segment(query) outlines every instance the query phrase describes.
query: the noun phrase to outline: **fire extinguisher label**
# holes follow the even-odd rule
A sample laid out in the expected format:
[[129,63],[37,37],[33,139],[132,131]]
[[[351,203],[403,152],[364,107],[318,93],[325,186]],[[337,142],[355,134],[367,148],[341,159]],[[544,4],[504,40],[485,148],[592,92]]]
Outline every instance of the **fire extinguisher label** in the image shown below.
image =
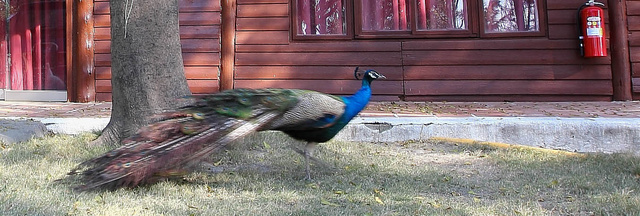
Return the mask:
[[601,21],[600,17],[588,17],[587,20],[587,24],[586,35],[589,36],[603,36],[603,31],[601,27]]
[[587,28],[586,34],[588,35],[586,36],[602,36],[602,29],[600,28]]

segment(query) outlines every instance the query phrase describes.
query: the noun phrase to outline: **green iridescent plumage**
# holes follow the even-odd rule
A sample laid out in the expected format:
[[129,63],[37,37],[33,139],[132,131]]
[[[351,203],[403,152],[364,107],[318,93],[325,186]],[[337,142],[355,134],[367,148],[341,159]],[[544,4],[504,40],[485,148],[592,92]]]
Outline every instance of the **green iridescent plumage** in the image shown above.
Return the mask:
[[[217,151],[233,141],[256,131],[269,130],[280,130],[295,138],[310,142],[305,149],[305,159],[309,160],[311,148],[315,143],[327,141],[337,134],[367,103],[371,94],[369,84],[373,79],[385,77],[371,70],[364,73],[363,87],[351,97],[340,97],[307,90],[285,89],[238,89],[225,91],[211,95],[188,98],[183,100],[191,100],[189,106],[153,116],[154,122],[142,128],[134,135],[124,140],[122,146],[94,159],[84,162],[69,174],[81,174],[84,184],[77,189],[86,190],[101,187],[109,188],[130,187],[153,182],[164,177],[175,176],[197,163],[203,158]],[[307,161],[307,176],[309,179],[309,170]]]

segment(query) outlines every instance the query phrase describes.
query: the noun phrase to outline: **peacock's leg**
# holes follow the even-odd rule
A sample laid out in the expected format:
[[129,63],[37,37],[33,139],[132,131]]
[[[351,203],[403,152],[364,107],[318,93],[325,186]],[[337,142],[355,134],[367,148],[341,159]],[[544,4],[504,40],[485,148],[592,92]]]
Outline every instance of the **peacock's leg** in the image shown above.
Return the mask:
[[309,159],[312,158],[312,153],[315,148],[315,146],[318,144],[314,142],[308,142],[304,149],[305,163],[306,180],[311,180],[311,175]]

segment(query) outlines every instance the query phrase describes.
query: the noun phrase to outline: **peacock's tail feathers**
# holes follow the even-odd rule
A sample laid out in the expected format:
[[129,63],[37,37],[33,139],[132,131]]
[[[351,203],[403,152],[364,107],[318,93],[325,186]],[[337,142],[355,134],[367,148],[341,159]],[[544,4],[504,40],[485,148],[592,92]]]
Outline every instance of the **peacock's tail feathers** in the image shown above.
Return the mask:
[[283,114],[287,110],[299,102],[292,91],[282,90],[234,90],[206,97],[196,98],[193,104],[175,111],[169,112],[154,116],[157,122],[141,128],[136,134],[124,140],[122,146],[94,159],[83,162],[69,174],[81,174],[85,184],[79,187],[80,190],[88,190],[100,187],[108,188],[131,187],[147,183],[151,183],[165,177],[178,175],[212,153],[224,147],[231,142],[250,133],[261,129]]

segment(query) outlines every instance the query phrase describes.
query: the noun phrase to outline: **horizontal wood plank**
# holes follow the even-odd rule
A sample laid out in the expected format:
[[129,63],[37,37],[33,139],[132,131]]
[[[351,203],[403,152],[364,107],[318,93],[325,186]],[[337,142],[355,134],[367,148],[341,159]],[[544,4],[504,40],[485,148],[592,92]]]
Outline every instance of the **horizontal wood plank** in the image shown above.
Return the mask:
[[98,67],[95,67],[95,78],[96,80],[107,79],[111,79],[111,67],[107,66],[102,66]]
[[627,17],[628,25],[628,29],[634,31],[640,31],[640,16],[629,16]]
[[110,14],[110,3],[108,2],[96,2],[98,1],[94,2],[94,14],[98,15],[99,14]]
[[[209,94],[213,93],[218,92],[219,88],[218,80],[187,80],[187,83],[191,92],[195,94]],[[111,82],[110,80],[96,80],[96,93],[111,93],[112,89]]]
[[[347,80],[354,79],[354,71],[355,67],[339,66],[237,66],[235,69],[235,74],[234,78],[238,80],[246,79],[255,80],[320,80],[342,79]],[[402,80],[402,68],[398,66],[394,67],[360,65],[360,70],[373,69],[386,76],[388,80]]]
[[[197,26],[220,25],[220,12],[191,12],[189,13],[179,13],[179,25],[184,26],[188,26],[193,25]],[[110,27],[110,14],[103,14],[101,15],[94,15],[94,27]]]
[[207,25],[220,25],[221,23],[221,16],[220,12],[188,12],[190,13],[184,12],[186,13],[179,13],[179,24],[182,25],[194,25],[198,26]]
[[95,83],[96,88],[96,92],[101,93],[107,93],[112,91],[111,80],[96,80]]
[[289,11],[288,4],[261,4],[257,5],[237,5],[237,17],[243,18],[248,17],[288,17]]
[[215,93],[219,91],[219,84],[218,80],[187,80],[187,83],[192,94],[210,94]]
[[[549,38],[552,39],[577,39],[578,35],[578,31],[576,27],[576,25],[567,25],[561,24],[563,25],[550,25],[548,26],[549,30]],[[607,24],[605,24],[605,37],[608,39],[610,36],[610,26]]]
[[182,54],[183,58],[183,61],[185,66],[211,66],[216,65],[216,66],[220,64],[220,54],[218,53],[184,53]]
[[573,10],[547,10],[547,20],[548,24],[575,24],[576,22],[576,9],[571,9]]
[[449,39],[445,40],[415,40],[403,42],[402,47],[403,50],[463,50],[486,49],[514,49],[518,50],[523,49],[576,49],[577,40],[552,40],[544,39],[518,38],[516,39],[502,39],[488,40],[466,39],[461,39],[453,40]]
[[408,66],[417,65],[510,65],[533,64],[539,65],[556,64],[610,64],[611,60],[610,56],[598,58],[585,59],[580,56],[578,50],[511,50],[507,51],[501,50],[468,50],[458,51],[438,50],[436,51],[409,51],[403,52],[403,57],[404,65]]
[[613,93],[611,80],[557,80],[551,81],[529,80],[458,80],[454,81],[446,80],[426,80],[424,81],[405,81],[405,89],[406,95],[491,95],[514,94],[526,95],[533,94],[551,95],[555,94],[574,95],[610,95]]
[[552,39],[577,39],[578,37],[578,33],[576,25],[570,24],[567,25],[563,24],[559,24],[561,25],[548,25],[548,30],[549,38]]
[[[549,10],[547,11],[548,17],[548,24],[562,24],[575,25],[576,23],[576,18],[577,8],[571,8],[573,9],[557,10]],[[604,15],[605,21],[608,25],[610,19],[609,18],[609,14],[605,12]]]
[[97,67],[106,66],[110,66],[111,59],[111,55],[109,54],[95,54],[94,56],[95,62],[95,66]]
[[636,63],[640,63],[640,47],[630,47],[630,56],[631,62]]
[[[278,88],[301,89],[307,89],[332,94],[347,95],[352,94],[361,87],[361,81],[355,80],[237,80],[233,83],[235,88]],[[399,95],[403,93],[401,81],[380,81],[376,80],[372,85],[372,90],[373,94],[384,95]]]
[[220,68],[216,66],[186,66],[184,69],[186,78],[190,80],[201,79],[214,80],[218,80],[218,76],[220,71]]
[[629,35],[629,45],[632,46],[640,46],[640,31],[631,31]]
[[[179,0],[179,12],[195,12],[214,11],[218,12],[221,11],[220,4],[219,0]],[[96,1],[94,4],[94,14],[110,14],[110,5],[108,1]]]
[[236,29],[239,31],[253,30],[264,31],[289,31],[289,18],[285,17],[278,17],[276,18],[236,18]]
[[180,38],[182,39],[195,38],[220,38],[220,26],[216,25],[212,25],[214,26],[180,26]]
[[248,4],[284,4],[289,2],[289,0],[237,0],[237,4],[239,5]]
[[[183,61],[185,66],[215,66],[219,65],[220,61],[220,53],[182,53]],[[95,54],[95,63],[96,67],[106,67],[110,66],[111,58],[111,54]]]
[[217,39],[181,39],[180,43],[181,41],[182,52],[220,52],[220,43],[219,39],[215,38]]
[[94,27],[109,27],[110,25],[110,15],[106,14],[107,15],[94,15]]
[[94,39],[97,40],[110,40],[111,38],[110,32],[110,28],[94,28]]
[[585,79],[611,79],[612,74],[610,65],[510,65],[472,65],[466,66],[449,65],[445,66],[410,66],[404,67],[404,72],[405,80],[510,80],[552,80]]
[[627,15],[632,16],[640,16],[640,1],[626,1],[627,11]]
[[[215,66],[188,66],[184,68],[185,72],[186,79],[202,79],[217,80],[219,72],[219,67]],[[96,79],[99,80],[107,79],[111,79],[111,67],[106,67],[96,67]]]
[[632,89],[634,93],[640,93],[640,78],[632,78]]
[[533,101],[544,102],[552,102],[585,101],[612,101],[612,96],[588,95],[560,95],[556,94],[554,95],[446,95],[424,96],[405,96],[403,99],[407,101],[436,101],[459,102],[479,101],[486,102],[529,102]]
[[112,100],[112,94],[110,93],[98,93],[100,92],[96,93],[96,102],[111,102]]
[[[180,39],[186,39],[193,38],[191,39],[200,38],[200,39],[207,38],[220,38],[220,25],[214,25],[212,26],[180,26]],[[110,28],[106,27],[99,27],[95,29],[95,40],[110,40],[111,38],[110,32]]]
[[291,65],[311,65],[328,66],[332,65],[339,66],[357,66],[361,65],[380,66],[398,66],[402,64],[402,60],[399,52],[343,52],[339,53],[236,53],[236,65],[240,66],[247,65],[257,66],[264,65],[278,66]]
[[236,34],[236,44],[255,44],[259,45],[274,44],[289,44],[289,36],[290,36],[288,31],[237,31]]
[[221,11],[221,7],[220,0],[179,0],[178,3],[180,12],[188,12],[209,11]]
[[[220,52],[220,44],[218,39],[181,39],[181,44],[182,52]],[[111,41],[107,40],[102,41],[95,41],[95,53],[110,53],[110,49]]]
[[632,63],[631,65],[632,75],[633,77],[640,78],[640,63]]
[[330,42],[308,43],[293,43],[286,45],[237,45],[236,52],[268,52],[272,53],[287,52],[333,52],[356,51],[368,51],[372,52],[389,51],[394,51],[398,52],[401,51],[401,42],[390,42],[378,41],[374,42],[366,41],[351,41],[347,42],[337,41],[332,41]]
[[110,53],[110,49],[111,41],[109,40],[103,40],[101,41],[95,41],[95,47],[94,52],[97,53]]
[[[547,9],[551,10],[556,9],[577,10],[580,6],[586,2],[587,1],[581,0],[547,0]],[[606,9],[608,5],[607,1],[598,1],[605,4]]]

